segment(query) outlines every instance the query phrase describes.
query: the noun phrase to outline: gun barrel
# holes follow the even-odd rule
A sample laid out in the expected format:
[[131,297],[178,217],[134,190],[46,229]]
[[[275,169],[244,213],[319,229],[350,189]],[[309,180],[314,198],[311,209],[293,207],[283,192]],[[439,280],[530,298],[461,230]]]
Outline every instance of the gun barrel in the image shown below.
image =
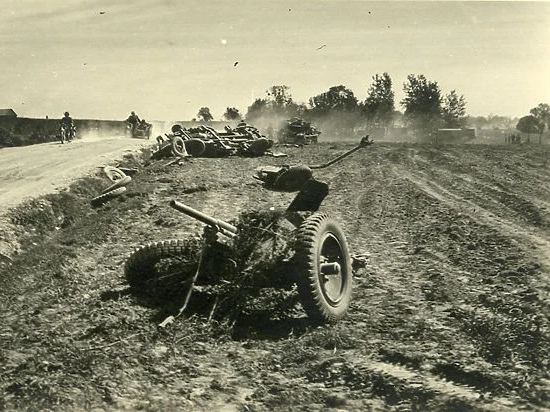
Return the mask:
[[222,229],[222,233],[230,236],[234,236],[237,232],[237,228],[234,226],[224,221],[216,219],[203,213],[184,204],[173,199],[170,203],[171,207],[197,220],[210,226],[214,226]]
[[372,144],[372,141],[368,139],[368,135],[362,139],[358,146],[357,146],[335,158],[323,164],[309,166],[311,170],[312,169],[322,169],[330,166],[335,163],[352,154],[358,150],[371,144]]

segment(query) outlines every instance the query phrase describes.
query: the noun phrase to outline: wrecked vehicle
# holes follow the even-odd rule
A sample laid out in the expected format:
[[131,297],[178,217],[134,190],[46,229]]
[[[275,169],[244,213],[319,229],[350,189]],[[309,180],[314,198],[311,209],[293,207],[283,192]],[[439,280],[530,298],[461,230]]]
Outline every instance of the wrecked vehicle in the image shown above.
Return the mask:
[[170,141],[173,151],[177,154],[185,152],[187,154],[194,157],[223,157],[235,155],[249,157],[255,157],[264,155],[272,146],[273,142],[265,137],[253,126],[240,124],[234,129],[226,125],[224,131],[216,131],[211,127],[203,125],[193,128],[183,128],[180,124],[176,124],[171,127],[172,134],[166,134],[165,137],[158,136],[159,145],[162,141]]
[[[267,288],[290,291],[297,290],[297,297],[308,317],[315,323],[330,323],[342,319],[348,311],[351,300],[355,259],[351,256],[348,244],[341,226],[327,214],[317,212],[329,191],[328,184],[314,179],[312,170],[325,168],[335,163],[372,143],[366,136],[358,146],[325,164],[314,166],[301,165],[264,168],[256,172],[255,178],[261,181],[266,189],[289,192],[298,192],[286,210],[243,213],[236,223],[226,222],[207,215],[176,200],[170,202],[171,207],[205,224],[205,228],[199,244],[184,239],[156,242],[137,248],[125,263],[126,279],[132,288],[149,292],[158,291],[163,283],[173,296],[175,290],[185,288],[185,293],[176,295],[184,302],[176,317],[180,315],[188,306],[191,293],[209,287],[215,296],[209,318],[217,310],[222,313],[244,307],[248,297],[259,296],[261,290]],[[223,286],[234,295],[220,295],[220,290]],[[204,308],[207,302],[202,300],[199,305]]]
[[319,135],[322,133],[309,123],[299,118],[293,118],[286,121],[286,124],[278,131],[278,142],[284,144],[307,145],[313,143],[317,143]]

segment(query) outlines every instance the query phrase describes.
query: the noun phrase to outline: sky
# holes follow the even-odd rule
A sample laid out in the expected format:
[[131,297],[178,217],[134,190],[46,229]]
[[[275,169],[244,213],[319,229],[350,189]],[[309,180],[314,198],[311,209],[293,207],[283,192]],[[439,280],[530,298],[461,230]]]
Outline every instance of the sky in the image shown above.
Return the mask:
[[550,2],[391,1],[375,2],[356,0],[202,0],[2,0],[0,19],[0,108],[12,108],[22,117],[59,117],[68,110],[73,118],[125,119],[132,110],[148,120],[191,120],[202,106],[208,106],[216,119],[221,119],[226,107],[237,107],[243,115],[255,98],[265,97],[266,90],[273,85],[288,85],[294,101],[303,102],[337,84],[351,89],[359,100],[364,100],[374,75],[386,72],[392,77],[398,110],[407,74],[424,74],[429,81],[436,81],[444,94],[454,89],[466,98],[468,115],[492,114],[521,117],[541,102],[550,103]]

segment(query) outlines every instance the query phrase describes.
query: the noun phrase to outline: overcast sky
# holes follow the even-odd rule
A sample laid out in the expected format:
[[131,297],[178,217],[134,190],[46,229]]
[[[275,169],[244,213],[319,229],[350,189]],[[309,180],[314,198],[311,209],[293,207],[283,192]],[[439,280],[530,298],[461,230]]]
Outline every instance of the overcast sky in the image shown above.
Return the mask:
[[12,108],[22,117],[60,117],[66,109],[76,118],[124,119],[132,109],[147,119],[190,120],[201,106],[209,106],[215,118],[220,119],[226,106],[235,106],[244,114],[254,98],[265,96],[265,90],[274,85],[289,85],[294,101],[307,102],[308,98],[341,84],[350,88],[363,101],[374,74],[388,72],[393,80],[397,103],[403,98],[402,88],[407,74],[424,74],[430,81],[437,81],[444,94],[453,89],[466,97],[468,113],[474,115],[496,114],[522,116],[539,103],[550,101],[550,2],[378,2],[339,0],[284,1],[280,0],[209,1],[165,0],[2,0],[0,19],[0,108]]

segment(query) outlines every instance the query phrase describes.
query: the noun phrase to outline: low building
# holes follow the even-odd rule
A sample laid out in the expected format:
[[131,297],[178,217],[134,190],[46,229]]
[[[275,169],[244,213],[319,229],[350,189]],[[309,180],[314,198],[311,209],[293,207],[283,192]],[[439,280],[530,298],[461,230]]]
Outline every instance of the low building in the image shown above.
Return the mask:
[[9,117],[13,118],[17,117],[17,115],[15,111],[13,109],[9,108],[7,109],[0,109],[0,117]]

